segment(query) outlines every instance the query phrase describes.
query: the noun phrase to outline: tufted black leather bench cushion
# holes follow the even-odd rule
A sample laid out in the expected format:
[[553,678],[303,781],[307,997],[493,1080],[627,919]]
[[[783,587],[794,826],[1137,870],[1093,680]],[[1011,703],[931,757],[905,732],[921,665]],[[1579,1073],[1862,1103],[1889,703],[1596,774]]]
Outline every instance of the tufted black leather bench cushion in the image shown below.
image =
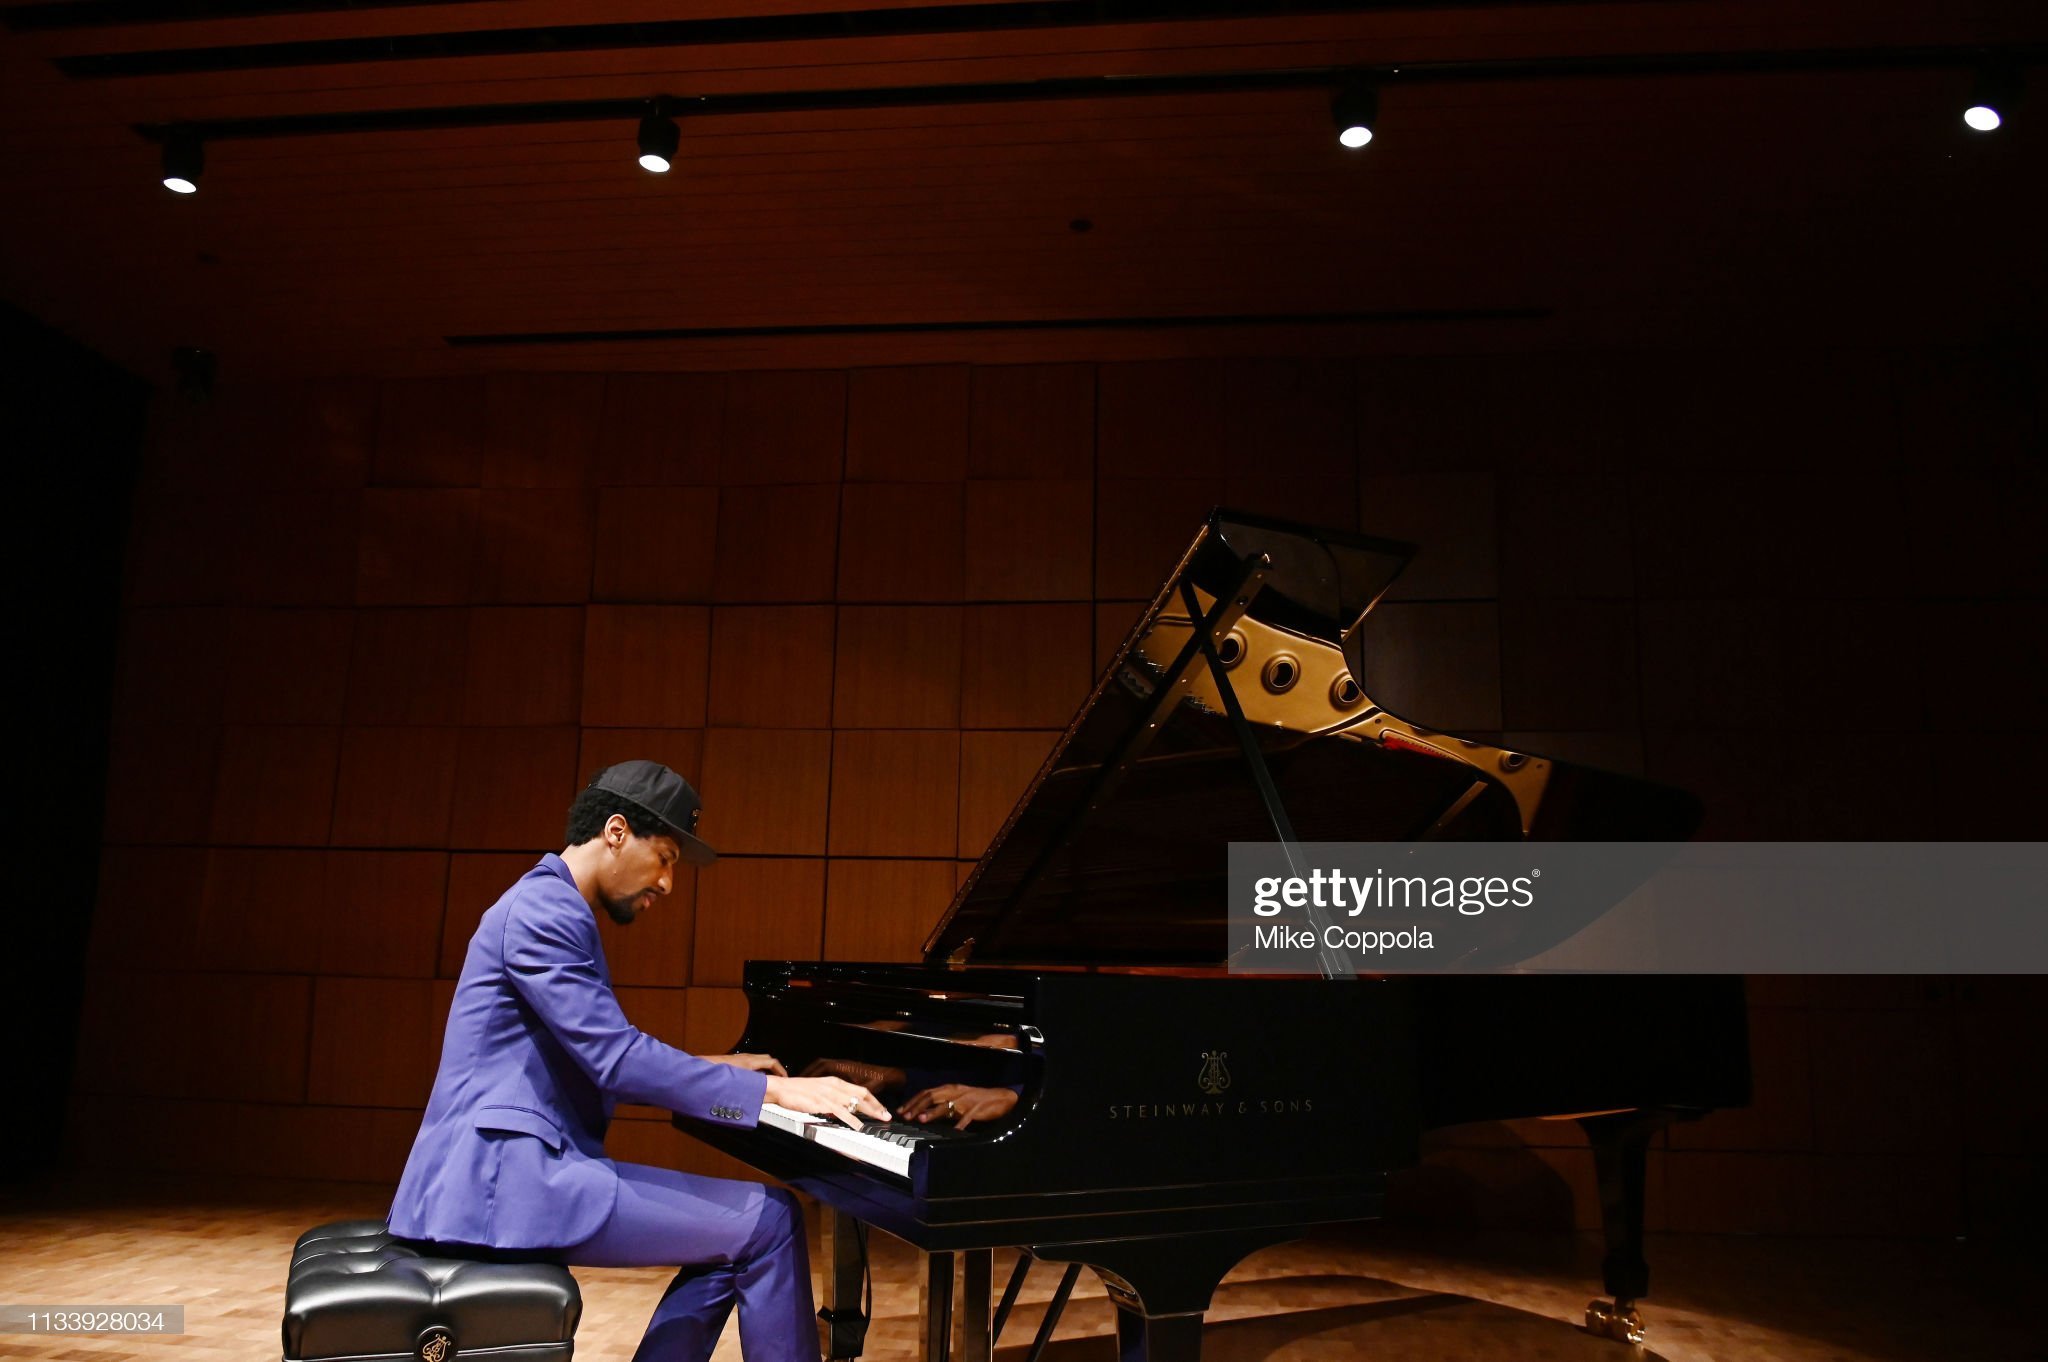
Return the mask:
[[283,1325],[283,1355],[287,1362],[392,1362],[406,1358],[445,1362],[469,1358],[494,1362],[570,1362],[581,1307],[580,1290],[568,1269],[553,1264],[494,1262],[426,1256],[391,1236],[382,1220],[336,1222],[310,1230],[296,1242],[289,1271]]

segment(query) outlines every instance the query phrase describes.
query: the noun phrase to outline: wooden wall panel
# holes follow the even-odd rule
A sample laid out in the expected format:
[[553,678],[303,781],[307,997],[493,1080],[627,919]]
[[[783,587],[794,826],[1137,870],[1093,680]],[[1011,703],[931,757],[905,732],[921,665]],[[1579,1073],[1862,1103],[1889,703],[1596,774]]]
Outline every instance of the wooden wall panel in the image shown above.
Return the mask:
[[[138,610],[128,616],[118,648],[113,713],[122,722],[137,724],[215,724],[224,717],[223,694],[229,668],[226,652],[234,633],[232,612],[213,607],[169,607]],[[260,721],[235,715],[242,722]]]
[[1095,475],[1096,367],[1082,364],[1052,365],[978,366],[972,372],[970,425],[969,476],[988,479],[1087,478]]
[[1805,1008],[1759,1006],[1753,989],[1748,1021],[1751,1036],[1752,1100],[1748,1106],[1717,1111],[1702,1120],[1677,1123],[1668,1128],[1668,1143],[1672,1149],[1812,1149],[1814,1140],[1811,1017]]
[[600,936],[614,983],[678,991],[689,983],[695,928],[695,911],[698,871],[685,865],[676,870],[671,890],[630,924],[621,926],[600,912],[597,917]]
[[1950,1016],[1925,1009],[1816,1008],[1811,1017],[1813,1146],[1827,1153],[1926,1155],[1959,1148],[1964,1117],[1954,1061],[1956,1051]]
[[[1501,577],[1498,566],[1500,537],[1496,516],[1497,479],[1490,473],[1383,473],[1360,480],[1358,526],[1367,534],[1412,543],[1419,551],[1388,591],[1388,600],[1486,599],[1501,595]],[[1530,546],[1539,556],[1546,551],[1545,543]],[[1556,537],[1567,543],[1573,538],[1567,530]]]
[[963,636],[960,724],[964,728],[1063,728],[1077,711],[1092,682],[1092,610],[1086,603],[978,606],[966,609]]
[[232,612],[227,621],[226,665],[220,697],[228,717],[243,724],[338,724],[343,720],[355,620],[354,612],[335,610],[249,610]]
[[602,435],[593,465],[595,481],[606,486],[637,486],[715,484],[718,480],[724,426],[726,378],[723,374],[615,373],[606,377]]
[[833,715],[837,727],[956,727],[958,723],[962,611],[956,606],[851,606],[840,609],[838,630]]
[[459,976],[471,940],[484,913],[539,860],[539,854],[511,853],[457,853],[449,857],[446,902],[442,920],[437,973],[443,980]]
[[951,730],[847,730],[833,738],[830,853],[836,856],[951,856],[956,838],[960,736]]
[[702,793],[705,800],[698,835],[725,854],[821,855],[825,851],[832,738],[827,730],[715,729],[706,732]]
[[965,477],[969,436],[970,369],[963,365],[948,365],[854,370],[849,377],[845,477],[848,482],[957,481]]
[[957,856],[978,858],[1015,805],[1057,740],[1057,732],[972,731],[961,734]]
[[1515,728],[1562,730],[1634,729],[1639,723],[1638,698],[1641,677],[1636,643],[1635,608],[1631,601],[1511,601],[1500,606],[1502,723]]
[[749,959],[816,959],[822,946],[824,859],[725,858],[701,870],[699,877],[700,910],[697,921],[691,981],[693,986],[736,987],[741,983],[744,962]]
[[481,483],[484,439],[484,385],[480,379],[389,379],[379,386],[375,453],[372,462],[372,481],[387,486],[475,487]]
[[233,550],[236,532],[234,509],[215,494],[195,495],[181,490],[166,490],[137,507],[126,574],[128,599],[136,605],[221,604],[229,597],[235,565]]
[[[622,1010],[638,1029],[667,1045],[680,1049],[685,1048],[688,989],[678,986],[666,987],[620,987],[617,991]],[[646,1107],[622,1107],[617,1112],[622,1116],[667,1118],[669,1113]]]
[[830,864],[827,883],[824,956],[831,960],[918,962],[924,939],[941,918],[955,891],[953,863],[943,860],[834,860]]
[[1151,598],[1194,538],[1209,513],[1224,498],[1220,479],[1161,478],[1104,480],[1098,484],[1096,496],[1095,582],[1098,598]]
[[2014,979],[2008,994],[1973,987],[1961,995],[1954,1020],[1960,1065],[1953,1081],[1967,1091],[2001,1093],[2005,1098],[1993,1108],[1975,1112],[1963,1124],[1962,1135],[1971,1154],[2017,1156],[2035,1151],[2035,1134],[2048,1118],[2048,1094],[2041,1091],[2044,1085],[2013,1082],[2017,1076],[2033,1073],[2040,1060],[2030,1017],[2034,1004],[2032,979]]
[[196,941],[208,852],[203,848],[107,846],[101,855],[86,962],[93,969],[140,968],[175,970],[194,968],[198,962]]
[[480,493],[476,553],[469,599],[479,603],[512,605],[581,604],[592,597],[593,495],[574,491],[526,488],[494,488]]
[[284,1103],[305,1102],[312,979],[306,977],[201,974],[180,976],[184,983],[175,1012],[158,1015],[151,1024],[162,1026],[165,1014],[179,1017],[185,1060],[181,1094],[205,1098]]
[[445,609],[357,610],[348,675],[345,711],[348,723],[356,725],[446,725],[460,722],[468,659],[470,611],[461,608]]
[[1499,625],[1493,602],[1435,604],[1385,603],[1367,616],[1364,655],[1367,675],[1361,679],[1367,694],[1376,702],[1407,719],[1426,726],[1464,732],[1498,731],[1502,724]]
[[320,922],[317,969],[320,974],[425,979],[434,976],[448,882],[448,857],[435,852],[330,851],[322,858],[319,909]]
[[[664,1044],[684,1050],[688,989],[677,987],[620,987],[616,990],[622,1010],[636,1028]],[[672,1114],[665,1109],[631,1103],[619,1103],[614,1112],[614,1121],[651,1121],[667,1124]]]
[[[1624,379],[1608,361],[1598,357],[1559,354],[1375,360],[1360,366],[1357,420],[1361,471],[1492,471],[1506,473],[1598,473],[1622,464],[1634,400],[1629,389],[1642,390],[1643,379]],[[1661,425],[1655,432],[1635,432],[1636,440],[1653,440],[1661,451],[1673,433]]]
[[[1967,469],[1945,469],[1941,478],[1901,478],[1896,504],[1907,549],[1897,566],[1906,591],[1918,597],[2039,598],[2048,592],[2048,569],[2035,562],[2016,560],[2004,549],[2027,540],[2027,528],[2048,516],[2048,480],[2005,475]],[[1864,581],[1881,590],[1886,578],[1883,561],[1871,563],[1867,554],[1833,564],[1829,578],[1837,580],[1851,567],[1861,568]],[[1894,511],[1880,503],[1875,516],[1880,528]],[[1839,527],[1845,534],[1854,522],[1845,516]]]
[[325,726],[232,726],[223,731],[210,827],[211,840],[222,844],[320,845],[325,842],[334,799],[338,730]]
[[1167,360],[1100,365],[1097,427],[1099,476],[1105,479],[1154,478],[1193,478],[1222,475],[1226,465],[1224,388],[1228,367],[1215,360]]
[[604,409],[603,375],[509,373],[490,375],[485,381],[485,431],[481,475],[484,486],[527,488],[577,488],[587,483]]
[[315,379],[301,385],[285,399],[291,407],[275,455],[262,461],[266,468],[275,468],[294,485],[360,487],[367,479],[374,453],[378,422],[378,394],[375,382],[358,379]]
[[620,486],[603,488],[598,496],[595,568],[591,583],[592,598],[603,601],[668,603],[710,600],[714,577],[718,500],[717,489],[709,487]]
[[591,606],[587,614],[582,656],[582,722],[585,727],[655,727],[694,728],[704,726],[709,616],[705,608],[689,606]]
[[461,730],[449,728],[351,728],[343,731],[331,840],[335,846],[441,848],[447,847]]
[[831,482],[778,486],[727,486],[721,489],[714,582],[714,597],[721,602],[817,602],[833,599],[840,503],[840,485]]
[[1325,477],[1276,477],[1261,472],[1251,465],[1233,469],[1225,475],[1215,500],[1227,509],[1307,524],[1321,525],[1342,530],[1358,528],[1351,514],[1358,501],[1358,480],[1350,475]]
[[77,1092],[118,1095],[124,1098],[179,1095],[188,1079],[189,1031],[164,1025],[163,1017],[181,1014],[183,993],[195,975],[158,973],[147,970],[94,970],[85,979],[74,1083]]
[[536,854],[557,848],[566,811],[582,784],[577,775],[581,731],[574,727],[553,728],[466,728],[460,731],[449,831],[450,845],[466,850],[531,850]]
[[364,492],[361,504],[361,536],[357,552],[355,601],[363,605],[457,605],[469,600],[481,497],[474,489],[376,488]]
[[1638,606],[1642,705],[1645,724],[1653,729],[1722,729],[1782,725],[1789,716],[1780,680],[1789,661],[1788,617],[1775,605],[1732,600],[1643,602]]
[[576,724],[579,713],[585,612],[574,607],[475,609],[471,613],[464,691],[464,723],[506,726]]
[[1629,479],[1628,496],[1635,513],[1632,548],[1638,595],[1656,599],[1765,599],[1781,594],[1789,584],[1787,538],[1795,529],[1788,512],[1774,503],[1758,504],[1720,470],[1657,467],[1636,471]]
[[79,1090],[130,1096],[185,1096],[211,1099],[293,1103],[305,1101],[311,982],[306,978],[246,974],[96,973],[87,980],[87,1009],[80,1039]]
[[[1582,476],[1519,476],[1502,483],[1498,497],[1500,590],[1504,596],[1597,598],[1634,596],[1635,580],[1627,480],[1613,475]],[[1478,500],[1481,489],[1471,486],[1454,499]],[[1368,499],[1373,482],[1364,483]]]
[[1093,483],[1085,479],[1057,480],[978,480],[967,483],[965,508],[964,593],[969,601],[1037,600],[1087,601],[1092,597],[1094,524]]
[[232,604],[283,606],[347,605],[355,599],[357,589],[361,495],[353,491],[255,493],[239,500],[227,601]]
[[601,769],[628,760],[657,760],[670,767],[701,790],[703,733],[700,729],[583,728],[577,768],[576,790],[580,791]]
[[[1939,490],[1927,495],[1921,479],[1905,473],[1867,468],[1851,476],[1818,472],[1788,472],[1774,476],[1775,497],[1770,519],[1795,527],[1780,549],[1790,595],[1819,599],[1895,600],[1906,597],[2040,596],[2048,591],[2048,571],[2030,563],[2000,563],[1972,581],[1937,582],[1933,557],[1946,568],[1986,567],[1989,556],[1980,545],[1955,552],[1952,525],[1943,527],[1951,543],[1936,546],[1925,541],[1917,527],[1933,517],[1977,519],[1982,537],[2005,545],[2024,539],[2010,531],[2048,512],[2048,486],[2033,486],[2014,478],[1985,479],[1962,474],[1940,480]],[[1870,552],[1871,544],[1909,545],[1903,553]],[[1702,562],[1697,571],[1710,575],[1713,565]]]
[[194,955],[201,967],[257,973],[310,973],[317,970],[321,944],[326,854],[321,850],[214,847],[208,854],[195,934]]
[[693,987],[687,991],[684,1050],[699,1054],[732,1054],[734,1045],[743,1034],[748,1014],[748,1002],[738,987]]
[[913,483],[849,483],[843,491],[836,595],[843,601],[911,601],[934,602],[958,600],[962,593],[962,529],[964,484],[956,481]]
[[1098,602],[1094,614],[1094,663],[1097,676],[1150,608],[1150,600]]
[[1224,368],[1222,439],[1225,463],[1241,470],[1257,469],[1269,476],[1351,478],[1355,462],[1355,362],[1345,359],[1250,358],[1233,359]]
[[727,384],[725,434],[721,454],[721,482],[728,485],[776,483],[832,483],[842,477],[846,424],[846,377],[841,371],[744,372],[730,375]]
[[108,791],[104,824],[106,840],[116,843],[204,843],[208,837],[220,736],[219,730],[211,726],[115,724],[110,735]]
[[376,384],[361,380],[239,382],[229,400],[211,403],[161,402],[152,410],[143,477],[160,485],[233,487],[272,490],[360,487],[365,480],[376,429]]
[[432,979],[382,979],[331,977],[316,980],[306,1100],[321,1105],[424,1108],[430,1094],[440,1053],[444,1019],[436,1015]]
[[712,610],[708,722],[717,727],[825,728],[831,724],[836,612],[832,606],[723,606]]

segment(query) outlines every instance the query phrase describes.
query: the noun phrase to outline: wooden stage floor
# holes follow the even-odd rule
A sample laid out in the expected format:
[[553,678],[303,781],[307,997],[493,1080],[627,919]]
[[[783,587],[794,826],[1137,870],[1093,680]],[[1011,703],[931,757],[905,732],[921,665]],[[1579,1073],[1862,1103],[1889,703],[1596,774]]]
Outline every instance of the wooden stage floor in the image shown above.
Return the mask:
[[[1964,1243],[1683,1236],[1652,1238],[1651,1258],[1659,1291],[1647,1307],[1651,1343],[1644,1352],[1590,1337],[1574,1326],[1596,1280],[1597,1245],[1587,1236],[1470,1236],[1454,1241],[1373,1227],[1358,1227],[1254,1255],[1220,1289],[1204,1343],[1207,1362],[1261,1359],[1346,1362],[1732,1362],[1926,1362],[1966,1357],[1978,1362],[2048,1358],[2032,1319],[2020,1306],[2041,1267],[1998,1245]],[[186,1333],[152,1338],[0,1336],[0,1356],[80,1362],[181,1358],[188,1362],[277,1359],[286,1251],[302,1229],[328,1220],[382,1215],[389,1195],[376,1187],[246,1182],[233,1187],[179,1180],[85,1193],[52,1187],[0,1194],[0,1304],[184,1304]],[[668,1271],[577,1269],[586,1304],[576,1350],[579,1362],[628,1362]],[[867,1355],[879,1362],[906,1362],[915,1356],[917,1297],[914,1254],[881,1235],[874,1236],[875,1314]],[[1112,1362],[1112,1312],[1094,1275],[1084,1273],[1047,1362]],[[1058,1276],[1043,1265],[1035,1273],[998,1356],[1019,1362]],[[728,1327],[715,1362],[741,1362],[736,1329]],[[999,1285],[1010,1260],[998,1254]]]

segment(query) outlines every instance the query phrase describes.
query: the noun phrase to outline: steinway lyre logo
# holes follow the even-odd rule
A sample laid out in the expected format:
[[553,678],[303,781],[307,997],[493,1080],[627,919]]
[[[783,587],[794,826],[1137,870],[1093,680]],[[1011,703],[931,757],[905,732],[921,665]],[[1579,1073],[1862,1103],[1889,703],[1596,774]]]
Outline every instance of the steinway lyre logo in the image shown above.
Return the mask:
[[1203,1063],[1198,1075],[1198,1086],[1203,1093],[1212,1096],[1221,1094],[1231,1086],[1231,1076],[1226,1062],[1228,1053],[1218,1050],[1202,1053]]
[[436,1326],[423,1331],[417,1343],[417,1355],[421,1362],[451,1362],[456,1352],[451,1335],[446,1329]]

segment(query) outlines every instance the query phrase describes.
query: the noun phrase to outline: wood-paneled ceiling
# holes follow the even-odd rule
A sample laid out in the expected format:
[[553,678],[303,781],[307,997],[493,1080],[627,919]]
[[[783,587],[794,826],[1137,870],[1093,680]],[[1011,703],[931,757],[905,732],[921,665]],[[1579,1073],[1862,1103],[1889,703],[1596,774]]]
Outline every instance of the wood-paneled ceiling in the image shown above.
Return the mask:
[[[391,373],[517,368],[731,367],[1226,352],[1253,347],[1365,352],[2042,339],[2048,72],[2031,66],[2035,96],[1995,135],[1970,134],[1959,118],[1976,53],[2039,62],[2048,14],[2039,0],[1738,0],[1267,5],[1216,0],[918,6],[878,0],[828,19],[829,0],[476,0],[410,5],[64,0],[0,10],[0,294],[142,372],[161,375],[173,345],[212,348],[224,372]],[[435,123],[435,111],[467,106],[837,92],[1097,77],[1242,76],[1356,66],[1387,70],[1378,138],[1361,152],[1336,145],[1327,88],[1226,88],[1053,98],[894,98],[885,106],[685,115],[676,171],[652,176],[635,165],[633,120],[507,122],[213,139],[197,196],[167,193],[145,126],[370,112]]]

